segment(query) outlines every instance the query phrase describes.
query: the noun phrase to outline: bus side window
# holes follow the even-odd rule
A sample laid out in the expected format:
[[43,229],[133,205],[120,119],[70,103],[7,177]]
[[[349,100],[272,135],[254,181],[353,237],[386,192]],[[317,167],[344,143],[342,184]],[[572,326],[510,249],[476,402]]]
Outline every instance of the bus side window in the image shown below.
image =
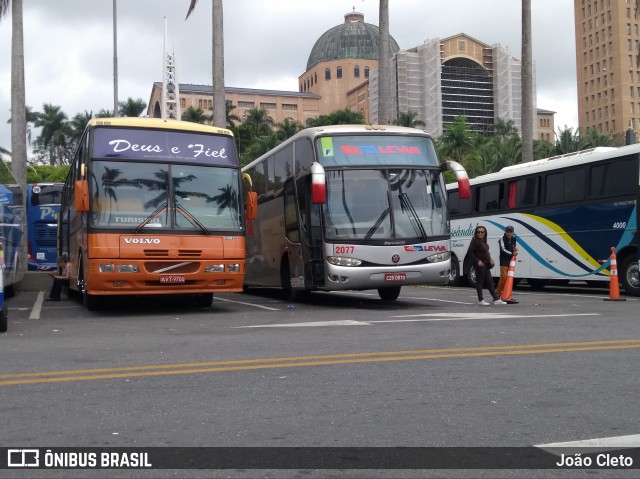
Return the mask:
[[293,180],[289,179],[284,186],[284,210],[285,232],[288,239],[296,244],[300,242],[298,215]]
[[517,182],[515,181],[511,181],[510,183],[509,181],[508,201],[507,208],[512,209],[516,208],[517,200]]

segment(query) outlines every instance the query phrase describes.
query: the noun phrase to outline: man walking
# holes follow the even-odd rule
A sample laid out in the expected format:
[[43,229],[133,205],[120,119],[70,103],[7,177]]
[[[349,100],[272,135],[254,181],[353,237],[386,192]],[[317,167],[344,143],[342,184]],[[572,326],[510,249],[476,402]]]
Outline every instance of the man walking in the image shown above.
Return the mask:
[[510,225],[505,228],[504,235],[498,240],[499,246],[500,279],[495,292],[501,297],[506,280],[511,259],[513,256],[517,256],[518,252],[516,245],[516,239],[514,236],[514,227]]

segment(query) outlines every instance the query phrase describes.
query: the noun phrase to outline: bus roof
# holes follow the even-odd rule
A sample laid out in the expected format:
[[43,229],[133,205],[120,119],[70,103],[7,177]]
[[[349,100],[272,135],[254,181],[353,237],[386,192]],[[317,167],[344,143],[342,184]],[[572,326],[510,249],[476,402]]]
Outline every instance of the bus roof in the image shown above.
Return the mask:
[[221,128],[192,122],[155,118],[127,117],[114,117],[110,118],[94,118],[89,121],[87,127],[111,126],[120,127],[141,128],[164,129],[179,130],[192,132],[211,133],[233,136],[232,131],[225,128]]
[[[521,163],[505,167],[497,172],[482,175],[469,180],[470,184],[477,184],[504,179],[523,176],[530,174],[559,169],[581,164],[589,163],[606,159],[625,156],[625,155],[640,154],[640,144],[634,144],[621,147],[598,147],[543,159],[538,160],[526,163]],[[447,189],[457,189],[457,183],[448,183]]]
[[388,133],[412,135],[422,135],[431,138],[431,136],[426,130],[408,127],[388,125],[350,124],[344,124],[340,125],[333,125],[305,128],[281,143],[268,152],[262,155],[258,158],[242,168],[242,171],[248,171],[256,165],[263,161],[263,159],[270,156],[275,152],[286,147],[292,142],[302,138],[309,138],[313,139],[318,136],[337,134],[341,135],[358,134],[383,134]]

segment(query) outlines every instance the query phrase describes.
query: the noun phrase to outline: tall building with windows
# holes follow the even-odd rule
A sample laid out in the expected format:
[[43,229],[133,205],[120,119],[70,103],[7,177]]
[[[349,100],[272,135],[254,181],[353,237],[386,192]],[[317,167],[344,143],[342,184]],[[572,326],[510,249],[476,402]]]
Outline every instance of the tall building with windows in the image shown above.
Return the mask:
[[[521,130],[521,62],[510,55],[507,49],[498,44],[491,46],[463,33],[442,39],[436,38],[414,48],[399,51],[393,58],[393,65],[396,96],[395,109],[391,114],[394,119],[399,112],[413,111],[417,113],[417,118],[425,122],[427,130],[438,137],[456,116],[465,116],[468,124],[477,131],[486,132],[491,130],[497,119],[512,120],[516,129]],[[370,116],[372,122],[377,122],[377,71],[371,77],[370,93],[372,106]]]
[[638,0],[574,0],[578,105],[579,125],[582,134],[588,129],[593,128],[600,132],[608,132],[622,138],[628,128],[635,131],[637,137],[640,130],[640,41]]

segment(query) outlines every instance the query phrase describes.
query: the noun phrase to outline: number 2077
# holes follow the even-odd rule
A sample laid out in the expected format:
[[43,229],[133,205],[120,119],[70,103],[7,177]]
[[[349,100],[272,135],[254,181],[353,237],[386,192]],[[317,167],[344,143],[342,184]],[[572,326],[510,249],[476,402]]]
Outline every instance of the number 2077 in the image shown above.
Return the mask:
[[354,253],[355,247],[352,245],[348,245],[342,246],[336,245],[335,248],[335,254],[345,254]]

